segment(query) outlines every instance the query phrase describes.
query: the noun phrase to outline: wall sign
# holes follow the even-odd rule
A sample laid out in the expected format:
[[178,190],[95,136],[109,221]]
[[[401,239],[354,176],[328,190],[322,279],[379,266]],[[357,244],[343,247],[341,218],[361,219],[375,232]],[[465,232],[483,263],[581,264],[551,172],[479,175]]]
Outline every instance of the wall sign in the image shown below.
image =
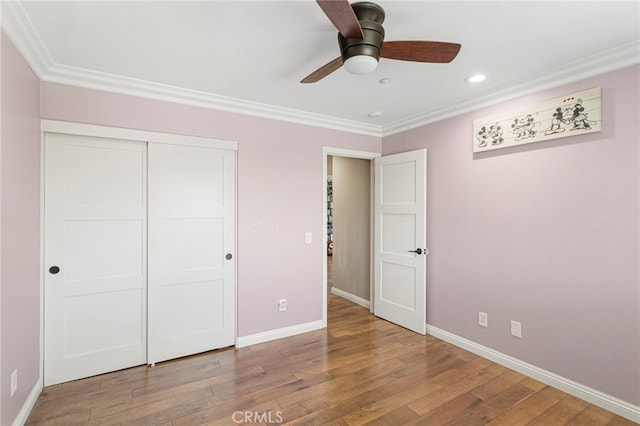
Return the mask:
[[568,95],[518,110],[490,117],[479,119],[473,121],[473,153],[542,141],[601,131],[602,118],[601,103],[601,89],[598,87]]

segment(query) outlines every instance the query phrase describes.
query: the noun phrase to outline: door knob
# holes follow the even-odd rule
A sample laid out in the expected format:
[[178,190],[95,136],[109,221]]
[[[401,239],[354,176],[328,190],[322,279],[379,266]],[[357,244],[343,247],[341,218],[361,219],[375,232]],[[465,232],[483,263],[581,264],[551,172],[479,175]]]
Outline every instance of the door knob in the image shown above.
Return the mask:
[[225,258],[228,260],[231,260],[233,256],[231,255],[233,254],[230,253],[226,254]]
[[423,252],[421,248],[417,248],[416,250],[409,250],[409,252],[413,252],[419,255],[421,255]]
[[52,274],[57,274],[60,270],[61,269],[57,266],[52,266],[49,268],[49,272]]

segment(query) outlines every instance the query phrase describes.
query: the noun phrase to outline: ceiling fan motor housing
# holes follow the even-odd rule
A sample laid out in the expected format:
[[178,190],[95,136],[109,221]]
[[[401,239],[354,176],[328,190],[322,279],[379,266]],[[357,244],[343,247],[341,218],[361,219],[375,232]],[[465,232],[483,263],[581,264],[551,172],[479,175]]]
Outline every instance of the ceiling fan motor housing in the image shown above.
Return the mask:
[[407,61],[429,63],[449,63],[457,56],[461,47],[459,43],[419,40],[411,40],[384,42],[385,32],[382,25],[385,18],[384,9],[377,4],[367,1],[350,4],[349,0],[315,0],[338,31],[338,39],[341,55],[318,69],[303,79],[300,83],[315,83],[343,66],[349,73],[359,75],[371,73],[376,70],[380,58]]
[[338,39],[343,63],[351,57],[361,55],[374,57],[376,61],[380,59],[380,54],[385,34],[382,24],[385,17],[385,13],[383,9],[375,3],[367,2],[359,2],[351,5],[359,21],[364,37],[363,39],[355,38],[347,38],[338,33]]

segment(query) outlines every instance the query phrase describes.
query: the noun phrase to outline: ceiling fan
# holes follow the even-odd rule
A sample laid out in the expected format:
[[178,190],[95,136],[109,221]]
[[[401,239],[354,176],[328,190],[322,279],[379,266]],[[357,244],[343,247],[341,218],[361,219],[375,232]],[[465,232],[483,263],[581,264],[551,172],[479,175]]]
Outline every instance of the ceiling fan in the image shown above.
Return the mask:
[[407,61],[437,63],[449,63],[456,57],[461,47],[461,44],[435,41],[384,41],[385,32],[382,24],[386,15],[383,8],[373,2],[359,2],[350,4],[348,0],[316,0],[329,19],[338,30],[338,41],[340,48],[341,56],[319,68],[303,79],[300,83],[315,83],[344,65],[348,72],[355,74],[364,74],[374,71],[380,57]]

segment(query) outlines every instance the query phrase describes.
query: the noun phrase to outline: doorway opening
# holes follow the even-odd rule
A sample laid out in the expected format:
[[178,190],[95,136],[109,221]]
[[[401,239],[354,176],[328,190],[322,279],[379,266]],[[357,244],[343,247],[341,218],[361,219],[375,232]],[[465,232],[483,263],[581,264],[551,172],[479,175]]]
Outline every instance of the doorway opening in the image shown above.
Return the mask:
[[326,324],[329,295],[334,294],[368,308],[373,312],[373,251],[373,159],[381,155],[378,153],[346,150],[326,147],[323,150],[323,186],[324,232],[326,236],[327,249],[323,253],[323,322]]

